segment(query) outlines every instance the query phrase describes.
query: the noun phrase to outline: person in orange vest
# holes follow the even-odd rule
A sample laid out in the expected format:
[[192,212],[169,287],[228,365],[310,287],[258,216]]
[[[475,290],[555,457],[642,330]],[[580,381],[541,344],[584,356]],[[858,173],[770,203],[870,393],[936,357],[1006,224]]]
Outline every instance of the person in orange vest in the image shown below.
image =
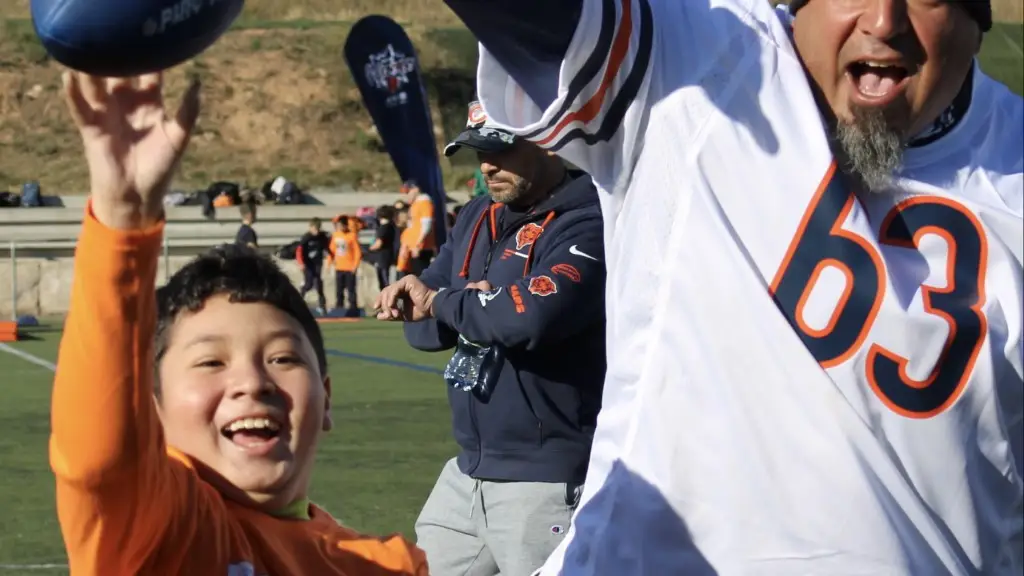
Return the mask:
[[407,208],[396,213],[396,223],[400,231],[399,238],[396,261],[397,279],[413,272],[411,260],[411,247],[414,243],[414,236],[415,232],[409,225],[409,213]]
[[402,188],[404,194],[403,199],[409,205],[409,220],[408,229],[414,231],[410,233],[411,241],[409,245],[411,273],[415,275],[421,274],[429,265],[436,252],[436,238],[434,206],[433,201],[428,194],[422,192],[415,181],[407,181]]
[[[331,383],[321,329],[293,283],[273,261],[248,248],[227,244],[193,260],[158,290],[156,282],[165,227],[163,200],[199,114],[199,82],[191,84],[180,111],[164,111],[161,74],[112,80],[65,71],[64,95],[85,149],[92,186],[78,243],[70,301],[52,392],[49,462],[55,476],[56,508],[70,573],[83,576],[145,574],[428,576],[425,554],[399,536],[381,538],[362,535],[343,525],[309,500],[309,486],[323,434],[331,428]],[[130,124],[134,130],[112,130]]]
[[[332,237],[333,251],[333,258],[336,274],[336,308],[340,310],[346,310],[349,315],[355,315],[358,309],[357,300],[357,272],[362,259],[362,252],[358,239],[358,231],[352,222],[355,218],[345,215],[339,215],[334,220],[335,229]],[[344,308],[344,298],[347,294],[349,308]]]

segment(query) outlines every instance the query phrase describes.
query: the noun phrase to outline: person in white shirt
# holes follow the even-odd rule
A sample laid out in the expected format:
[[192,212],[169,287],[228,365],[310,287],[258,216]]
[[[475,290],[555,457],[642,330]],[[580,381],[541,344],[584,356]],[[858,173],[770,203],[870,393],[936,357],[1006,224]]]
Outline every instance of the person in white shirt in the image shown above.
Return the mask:
[[764,0],[445,0],[481,41],[477,91],[486,113],[498,126],[546,147],[593,175],[602,196],[607,255],[608,374],[584,493],[568,536],[539,573],[545,575],[1021,574],[1024,569],[1024,413],[1024,276],[1024,106],[1021,99],[980,70],[975,57],[992,19],[988,1],[916,0],[799,0],[775,10]]

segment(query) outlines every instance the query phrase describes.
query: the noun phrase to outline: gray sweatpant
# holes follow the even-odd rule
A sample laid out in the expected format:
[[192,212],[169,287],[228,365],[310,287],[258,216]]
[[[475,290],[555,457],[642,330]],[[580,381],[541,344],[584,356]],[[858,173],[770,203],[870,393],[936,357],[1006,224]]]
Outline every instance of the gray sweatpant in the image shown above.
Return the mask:
[[476,480],[462,473],[454,458],[446,463],[416,522],[417,545],[426,552],[431,576],[528,576],[542,565],[558,545],[569,528],[574,506],[566,503],[566,483],[512,482],[497,482]]

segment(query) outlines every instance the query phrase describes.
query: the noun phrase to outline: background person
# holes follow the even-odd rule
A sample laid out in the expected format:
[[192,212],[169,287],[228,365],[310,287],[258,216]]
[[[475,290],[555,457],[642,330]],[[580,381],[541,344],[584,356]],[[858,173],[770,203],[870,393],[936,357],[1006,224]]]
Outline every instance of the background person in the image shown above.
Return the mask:
[[326,299],[323,287],[322,273],[324,260],[333,257],[333,247],[330,236],[321,230],[321,220],[315,217],[310,220],[307,232],[300,238],[299,245],[296,251],[296,259],[298,266],[302,269],[304,278],[300,293],[304,298],[308,291],[315,290],[317,295],[317,313],[323,315],[326,310]]
[[[461,449],[458,457],[446,463],[416,523],[417,540],[436,575],[528,575],[543,563],[567,531],[584,477],[601,400],[605,353],[603,305],[604,286],[603,227],[596,192],[588,175],[568,173],[559,158],[524,140],[483,127],[483,119],[471,113],[471,124],[445,151],[449,156],[463,146],[476,151],[491,194],[467,203],[440,254],[420,277],[409,275],[385,289],[378,300],[381,320],[406,319],[405,336],[412,347],[427,351],[456,350],[446,374],[454,435]],[[486,359],[470,371],[488,374],[483,381],[465,382],[466,373],[447,376],[475,361],[473,350],[485,350]],[[404,316],[394,309],[403,300]]]
[[408,181],[402,186],[405,193],[403,200],[408,205],[410,237],[409,251],[411,274],[420,275],[430,263],[436,252],[436,240],[434,203],[428,194],[422,193],[415,181]]
[[413,272],[411,249],[415,241],[416,232],[408,227],[409,215],[408,208],[396,212],[396,223],[399,236],[399,241],[396,247],[396,279],[400,279],[404,276]]
[[380,291],[390,284],[391,270],[396,262],[397,246],[399,238],[398,228],[395,222],[395,211],[393,207],[385,205],[378,208],[376,214],[378,225],[375,234],[375,239],[368,249],[372,256]]
[[[332,257],[335,266],[336,294],[336,309],[345,311],[348,316],[359,316],[357,297],[357,272],[362,259],[362,250],[358,240],[358,232],[354,227],[352,222],[356,218],[344,215],[335,218],[334,222],[335,230],[332,237],[333,252]],[[344,306],[346,297],[348,306]]]
[[258,238],[253,226],[256,221],[257,208],[254,202],[243,202],[239,207],[242,223],[236,233],[235,244],[245,246],[254,250],[258,250]]

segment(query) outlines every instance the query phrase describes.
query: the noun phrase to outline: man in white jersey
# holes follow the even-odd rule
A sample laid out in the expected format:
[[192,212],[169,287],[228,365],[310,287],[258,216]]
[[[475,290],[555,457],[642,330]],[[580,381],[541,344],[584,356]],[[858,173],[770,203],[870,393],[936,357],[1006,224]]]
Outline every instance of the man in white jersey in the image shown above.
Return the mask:
[[550,575],[1020,574],[1022,569],[1022,468],[1024,181],[1023,101],[979,70],[975,58],[992,16],[988,2],[939,0],[801,0],[778,12],[761,0],[445,0],[482,42],[477,91],[488,115],[503,127],[557,152],[593,175],[603,197],[607,253],[608,375],[584,494],[570,534],[540,573]]

